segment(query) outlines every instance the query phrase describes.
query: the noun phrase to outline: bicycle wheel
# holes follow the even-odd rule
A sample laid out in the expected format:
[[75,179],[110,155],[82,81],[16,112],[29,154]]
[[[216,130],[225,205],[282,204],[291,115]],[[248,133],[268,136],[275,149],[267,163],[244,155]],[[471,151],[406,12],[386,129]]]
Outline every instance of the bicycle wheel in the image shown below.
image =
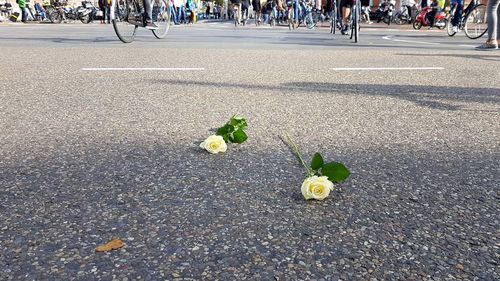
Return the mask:
[[483,36],[487,31],[487,24],[486,5],[480,4],[471,10],[468,14],[465,19],[465,23],[464,30],[467,37],[471,39],[477,39]]
[[451,37],[453,37],[456,33],[457,32],[453,31],[453,24],[452,26],[453,18],[454,18],[452,15],[452,18],[451,16],[447,22],[447,26],[446,24],[447,30],[447,34]]
[[142,13],[137,3],[133,0],[113,0],[116,1],[114,11],[113,27],[118,38],[124,43],[131,43],[134,39],[137,27],[136,25],[129,22],[130,18],[135,17],[135,15]]
[[169,30],[170,26],[171,19],[170,10],[169,4],[164,0],[154,0],[153,4],[152,19],[154,23],[158,26],[158,29],[152,31],[153,35],[158,39],[164,39],[167,34]]
[[353,16],[352,33],[351,37],[354,37],[354,42],[357,43],[359,39],[359,35],[360,25],[359,27],[360,21],[360,7],[358,7],[359,0],[358,0],[356,4],[355,3],[355,8],[353,12]]
[[332,18],[331,24],[332,23],[331,29],[331,33],[334,34],[336,33],[338,19],[337,18],[337,12],[336,7],[333,11]]

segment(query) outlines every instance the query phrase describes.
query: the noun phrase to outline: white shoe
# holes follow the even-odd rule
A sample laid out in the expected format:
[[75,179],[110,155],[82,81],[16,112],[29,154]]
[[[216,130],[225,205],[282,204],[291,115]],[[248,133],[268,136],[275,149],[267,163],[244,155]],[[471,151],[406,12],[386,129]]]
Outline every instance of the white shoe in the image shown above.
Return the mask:
[[366,22],[370,25],[374,23],[371,21]]
[[458,26],[453,26],[452,29],[453,32],[456,33],[459,31]]

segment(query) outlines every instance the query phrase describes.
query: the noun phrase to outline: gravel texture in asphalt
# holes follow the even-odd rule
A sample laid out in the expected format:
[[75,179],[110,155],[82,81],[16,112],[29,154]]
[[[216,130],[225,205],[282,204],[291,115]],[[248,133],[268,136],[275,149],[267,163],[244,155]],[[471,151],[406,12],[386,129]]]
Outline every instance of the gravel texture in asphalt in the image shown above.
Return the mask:
[[[6,46],[2,48],[17,64],[2,61],[0,71],[0,280],[446,280],[499,280],[499,191],[500,89],[499,54],[464,51],[432,51],[413,48],[324,50],[294,49],[207,49],[201,45],[182,48],[142,48],[138,45],[49,47],[40,42],[40,47]],[[329,160],[341,161],[352,170],[352,176],[324,201],[304,201],[299,190],[305,175],[281,137],[287,132],[296,139],[307,160],[318,150]],[[242,145],[230,145],[226,154],[210,155],[197,146],[236,112],[248,119],[250,139]],[[81,71],[86,67],[204,67],[204,72],[101,72]],[[445,71],[415,71],[337,72],[330,68],[382,66],[443,66]],[[95,253],[95,247],[120,237],[127,246],[109,253]],[[223,31],[212,31],[213,41],[224,35]]]

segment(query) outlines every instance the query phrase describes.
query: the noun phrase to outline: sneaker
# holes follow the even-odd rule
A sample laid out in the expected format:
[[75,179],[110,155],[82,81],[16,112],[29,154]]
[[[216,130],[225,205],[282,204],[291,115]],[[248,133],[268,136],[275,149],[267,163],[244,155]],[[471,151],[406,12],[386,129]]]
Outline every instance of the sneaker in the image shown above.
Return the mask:
[[374,23],[371,21],[366,22],[370,25]]
[[159,28],[159,27],[152,22],[147,22],[145,26],[145,28],[151,30],[155,30]]
[[498,45],[499,44],[495,44],[487,42],[481,45],[476,47],[475,49],[478,50],[497,50],[499,48]]
[[456,33],[459,31],[458,26],[453,26],[452,29],[453,32]]
[[341,34],[344,35],[348,35],[348,29],[349,29],[347,25],[344,25],[341,31]]

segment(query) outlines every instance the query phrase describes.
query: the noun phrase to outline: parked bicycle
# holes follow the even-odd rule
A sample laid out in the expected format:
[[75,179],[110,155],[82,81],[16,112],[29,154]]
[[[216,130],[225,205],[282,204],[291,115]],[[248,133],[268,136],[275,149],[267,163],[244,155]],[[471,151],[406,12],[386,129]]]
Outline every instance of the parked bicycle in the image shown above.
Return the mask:
[[[133,41],[138,27],[146,28],[146,17],[143,11],[144,4],[142,0],[113,0],[111,8],[111,18],[115,32],[120,40],[125,43],[129,43]],[[151,31],[156,38],[161,39],[165,37],[169,31],[171,18],[169,5],[170,1],[166,0],[152,0],[152,21],[158,28]]]
[[[465,8],[461,18],[458,23],[458,30],[463,30],[468,38],[473,39],[477,39],[483,36],[487,31],[486,5],[480,3],[479,0],[472,0],[466,8]],[[448,22],[447,27],[447,32],[450,37],[455,35],[457,32],[453,28],[452,22],[453,22],[455,12],[457,8],[456,2],[452,7],[450,14],[451,16]]]
[[399,25],[407,24],[411,23],[411,18],[409,14],[408,7],[406,6],[402,6],[400,11],[397,12],[393,17],[394,24],[395,23]]

